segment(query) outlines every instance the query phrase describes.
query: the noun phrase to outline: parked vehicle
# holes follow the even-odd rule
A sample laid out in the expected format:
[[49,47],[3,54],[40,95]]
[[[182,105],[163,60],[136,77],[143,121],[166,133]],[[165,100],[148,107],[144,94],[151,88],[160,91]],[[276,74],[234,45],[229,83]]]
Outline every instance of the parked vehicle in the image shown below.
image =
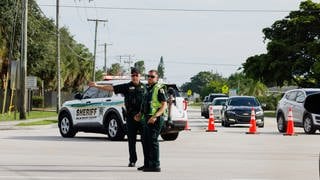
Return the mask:
[[232,124],[250,124],[251,114],[252,107],[254,109],[255,113],[255,117],[257,126],[260,127],[264,127],[264,113],[260,103],[255,97],[251,96],[233,96],[228,99],[225,106],[223,107],[222,112],[223,116],[221,124],[225,127],[229,127]]
[[220,120],[222,119],[222,115],[221,111],[224,105],[225,105],[228,98],[226,97],[217,97],[219,98],[215,98],[212,103],[213,104],[210,104],[209,106],[210,108],[210,105],[212,105],[213,109],[213,112],[215,120]]
[[207,100],[202,103],[201,108],[201,116],[205,116],[203,117],[207,118],[209,117],[209,113],[208,109],[210,104],[212,104],[213,100],[218,97],[229,97],[225,94],[217,93],[211,93],[210,95],[209,93]]
[[[107,134],[111,140],[122,140],[127,133],[125,113],[124,98],[121,94],[114,94],[114,92],[101,90],[94,87],[90,87],[82,94],[75,94],[75,100],[64,102],[58,116],[58,123],[60,134],[64,137],[74,137],[78,131],[87,132],[100,133]],[[174,140],[178,137],[179,131],[184,130],[187,120],[187,107],[186,102],[183,97],[180,96],[177,86],[174,84],[166,84],[168,91],[171,95],[173,97],[171,105],[170,112],[172,123],[164,122],[164,128],[162,128],[161,137],[165,140]],[[129,81],[123,81],[116,80],[112,81],[102,81],[96,83],[101,85],[108,84],[121,84]]]
[[[320,89],[311,89],[305,88],[303,89],[297,89],[291,90],[286,92],[278,103],[276,113],[277,125],[278,131],[282,133],[286,131],[287,127],[288,111],[291,106],[292,109],[293,119],[295,127],[300,127],[304,128],[304,132],[308,134],[314,134],[318,128],[320,130],[320,118],[319,111],[314,111],[314,108],[319,108],[319,101],[315,101],[318,99],[318,95],[312,95],[315,94],[320,93]],[[304,103],[308,96],[307,104]],[[309,108],[309,112],[306,108],[305,107]]]

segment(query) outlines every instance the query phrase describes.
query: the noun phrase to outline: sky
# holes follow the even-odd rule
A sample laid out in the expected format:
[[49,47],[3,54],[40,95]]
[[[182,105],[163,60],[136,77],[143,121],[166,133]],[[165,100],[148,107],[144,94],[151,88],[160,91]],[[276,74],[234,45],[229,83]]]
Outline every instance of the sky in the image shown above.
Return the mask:
[[[98,24],[96,69],[102,69],[104,65],[104,48],[102,44],[107,43],[112,45],[107,46],[107,67],[114,63],[121,63],[125,68],[129,68],[128,60],[136,61],[141,60],[145,61],[146,70],[157,69],[161,56],[163,56],[165,67],[165,77],[168,82],[180,85],[186,82],[190,82],[190,78],[202,71],[210,71],[214,73],[218,73],[224,77],[228,77],[235,72],[239,72],[238,68],[245,62],[248,57],[266,52],[266,46],[262,29],[270,26],[277,20],[283,19],[290,11],[299,9],[300,0],[174,0],[60,0],[60,26],[68,27],[75,40],[85,45],[93,54],[95,22],[86,19],[94,19],[109,20],[105,23],[101,22]],[[37,0],[40,7],[47,17],[55,19],[56,15],[56,0]],[[142,10],[110,9],[113,8],[143,8],[155,10]],[[179,9],[178,11],[158,10],[154,9]],[[62,6],[82,6],[72,8]]]

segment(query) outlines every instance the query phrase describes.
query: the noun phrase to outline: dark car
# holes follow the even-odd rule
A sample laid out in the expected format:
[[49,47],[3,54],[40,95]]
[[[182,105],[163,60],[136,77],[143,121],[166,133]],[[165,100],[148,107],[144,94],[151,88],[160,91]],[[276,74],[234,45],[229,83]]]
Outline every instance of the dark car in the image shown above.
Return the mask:
[[232,96],[234,97],[229,97],[229,98],[226,103],[222,110],[223,117],[222,118],[222,126],[227,127],[228,127],[232,124],[248,124],[250,123],[251,113],[252,108],[254,109],[255,113],[255,117],[257,126],[260,127],[264,127],[264,115],[263,110],[259,102],[255,97],[251,96]]
[[205,118],[209,118],[209,109],[208,111],[209,105],[212,105],[213,100],[218,97],[229,97],[225,94],[219,93],[212,93],[210,94],[209,94],[207,99],[205,99],[203,103],[201,105],[201,116],[204,116]]

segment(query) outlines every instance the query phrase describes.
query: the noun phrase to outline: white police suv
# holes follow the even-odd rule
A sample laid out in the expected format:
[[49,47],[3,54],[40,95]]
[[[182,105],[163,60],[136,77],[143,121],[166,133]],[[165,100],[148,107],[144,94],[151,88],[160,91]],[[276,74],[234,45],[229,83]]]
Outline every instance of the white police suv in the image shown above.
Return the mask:
[[[83,94],[76,94],[74,100],[64,102],[58,116],[58,125],[60,133],[63,137],[74,137],[77,132],[86,132],[107,134],[110,140],[123,140],[127,131],[125,114],[126,110],[124,104],[124,97],[120,94],[114,94],[114,92],[102,90],[94,87],[88,87]],[[180,130],[184,130],[187,122],[187,102],[180,95],[178,89],[175,84],[166,84],[171,98],[170,117],[171,121],[169,121],[167,117],[161,132],[161,137],[165,140],[171,141],[177,139]],[[97,82],[97,84],[104,85],[109,84],[113,85],[127,83],[129,80],[112,80],[110,81],[105,81]]]

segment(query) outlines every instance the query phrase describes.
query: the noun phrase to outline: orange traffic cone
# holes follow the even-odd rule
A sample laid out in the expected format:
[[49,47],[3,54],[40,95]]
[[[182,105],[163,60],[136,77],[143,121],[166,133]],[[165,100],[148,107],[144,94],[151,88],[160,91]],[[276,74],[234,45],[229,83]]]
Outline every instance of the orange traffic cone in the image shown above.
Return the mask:
[[191,130],[191,128],[189,126],[188,120],[186,120],[186,122],[184,130]]
[[251,114],[250,125],[249,132],[246,132],[246,134],[257,134],[256,121],[255,116],[255,112],[253,107],[252,106]]
[[287,136],[291,136],[296,135],[294,132],[294,125],[292,111],[292,107],[290,107],[289,110],[288,114],[287,129],[286,133],[283,135]]
[[208,126],[206,132],[217,132],[217,130],[215,130],[214,118],[213,111],[213,106],[209,106],[209,113]]

